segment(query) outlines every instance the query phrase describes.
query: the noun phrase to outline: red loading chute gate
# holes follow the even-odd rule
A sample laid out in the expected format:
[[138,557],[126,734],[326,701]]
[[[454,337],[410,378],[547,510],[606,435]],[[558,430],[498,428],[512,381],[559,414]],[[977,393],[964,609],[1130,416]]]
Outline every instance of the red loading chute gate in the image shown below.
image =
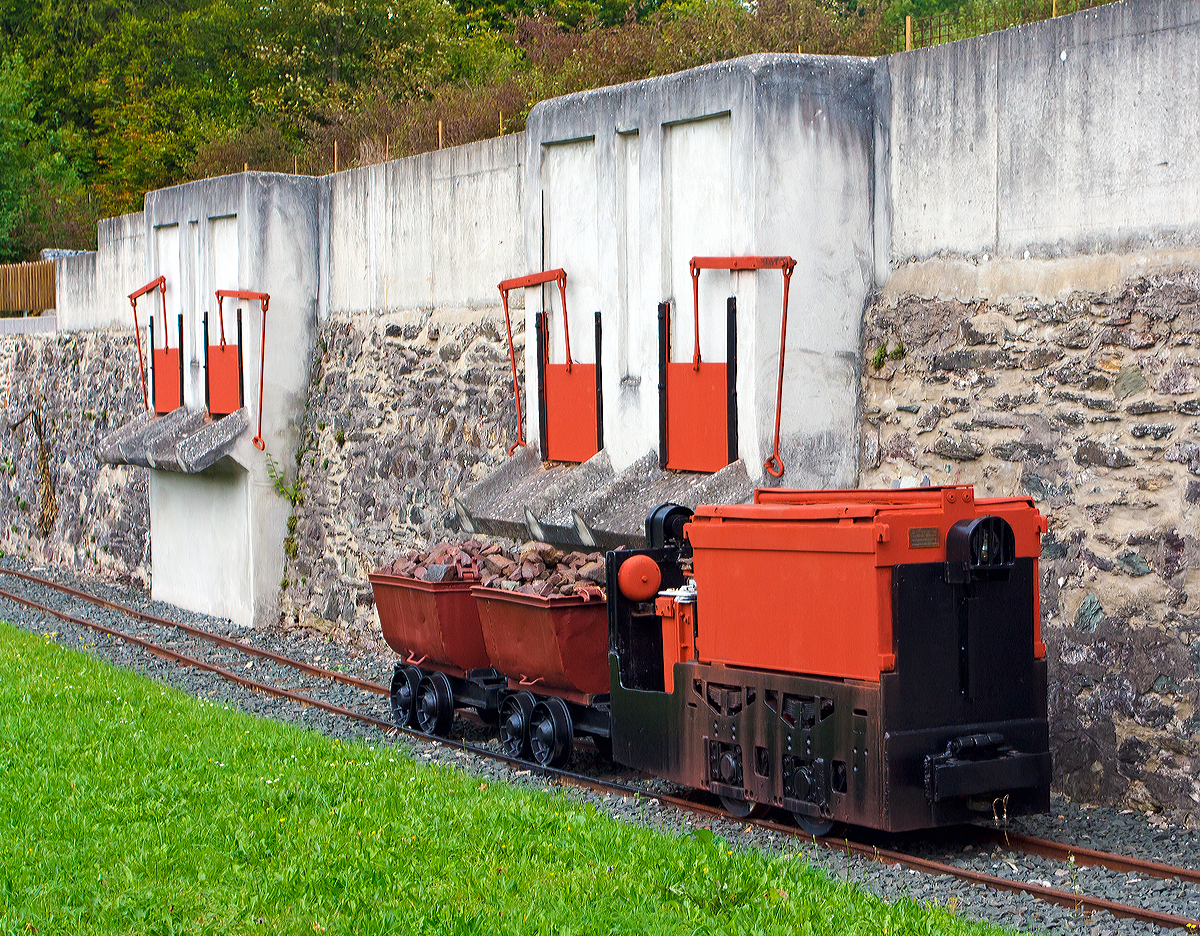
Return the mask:
[[504,307],[517,412],[517,440],[509,450],[510,456],[518,446],[527,444],[524,436],[521,413],[520,393],[508,303],[508,291],[555,282],[558,286],[563,314],[565,364],[549,363],[549,329],[547,312],[539,312],[535,318],[536,345],[539,380],[540,439],[543,456],[548,461],[584,462],[603,448],[602,408],[600,367],[601,355],[601,335],[600,312],[595,313],[596,364],[582,364],[574,361],[571,354],[565,290],[566,274],[561,268],[505,280],[498,284]]
[[[261,302],[262,328],[258,432],[253,441],[261,451],[265,446],[262,437],[263,364],[265,360],[265,318],[269,303],[269,294],[242,290],[216,290],[221,339],[217,345],[210,344],[207,312],[203,318],[206,376],[206,407],[211,415],[222,416],[232,413],[244,406],[244,364],[242,354],[242,322],[240,308],[237,315],[237,347],[230,347],[226,339],[223,314],[223,298]],[[181,313],[178,317],[178,345],[174,350],[169,347],[169,333],[164,326],[164,346],[161,350],[154,345],[154,319],[150,318],[150,341],[152,353],[154,411],[156,415],[165,415],[183,405],[183,317]],[[161,275],[128,295],[133,312],[144,405],[149,411],[150,405],[144,361],[137,318],[137,300],[156,289],[160,292],[164,321],[166,312],[165,294],[166,278]]]
[[154,411],[156,415],[165,415],[183,404],[183,316],[178,315],[178,346],[172,350],[169,345],[169,330],[166,325],[165,276],[160,276],[128,295],[133,312],[144,405],[148,411],[151,405],[147,388],[145,364],[140,339],[140,330],[137,319],[137,299],[157,289],[160,293],[162,308],[164,346],[160,349],[155,347],[153,314],[150,319],[150,339],[152,366]]
[[699,276],[702,269],[716,269],[734,272],[777,268],[783,272],[784,284],[774,446],[773,453],[763,466],[774,478],[783,475],[783,465],[779,455],[779,439],[784,357],[790,279],[795,267],[794,258],[782,256],[743,256],[739,257],[693,257],[689,263],[693,287],[694,352],[692,362],[672,362],[670,358],[669,303],[659,305],[660,419],[660,467],[678,470],[715,472],[738,459],[738,440],[736,382],[736,299],[730,296],[727,305],[727,361],[716,363],[702,361],[699,334]]
[[238,316],[238,340],[237,357],[235,363],[232,353],[226,350],[223,316],[223,298],[251,301],[257,301],[261,303],[260,382],[258,409],[258,429],[252,443],[261,451],[265,450],[265,442],[262,437],[262,410],[265,367],[265,323],[270,297],[268,293],[242,290],[232,290],[220,289],[215,291],[218,302],[218,313],[221,324],[221,337],[219,346],[208,346],[207,352],[210,362],[216,356],[219,360],[220,371],[225,377],[224,388],[221,392],[220,406],[229,406],[232,402],[232,392],[229,388],[228,378],[235,365],[240,406],[241,400],[241,370],[242,366],[241,349],[241,322],[240,309]]
[[220,299],[218,299],[219,319],[219,340],[215,345],[211,341],[208,312],[204,314],[203,321],[206,379],[206,407],[212,416],[222,416],[231,414],[244,406],[244,372],[242,314],[241,309],[237,308],[236,325],[236,344],[229,344],[226,340],[224,322]]

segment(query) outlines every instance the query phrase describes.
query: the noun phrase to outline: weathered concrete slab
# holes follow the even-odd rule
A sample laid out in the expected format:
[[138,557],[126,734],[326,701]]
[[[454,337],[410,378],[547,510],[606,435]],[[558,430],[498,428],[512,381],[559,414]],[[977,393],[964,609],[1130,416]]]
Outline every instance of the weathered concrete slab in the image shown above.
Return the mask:
[[103,439],[100,444],[98,461],[114,465],[127,464],[186,474],[199,474],[230,453],[239,437],[249,428],[249,415],[245,407],[219,420],[212,420],[206,410],[191,411],[181,407],[159,418],[147,412]]
[[543,464],[533,448],[525,448],[454,501],[459,523],[464,531],[506,536],[519,539],[533,538],[559,544],[604,547],[644,544],[644,520],[651,509],[667,501],[694,507],[703,502],[736,503],[749,501],[754,489],[743,463],[739,461],[714,474],[666,471],[659,468],[657,454],[651,451],[623,471],[615,473],[604,450],[580,465]]

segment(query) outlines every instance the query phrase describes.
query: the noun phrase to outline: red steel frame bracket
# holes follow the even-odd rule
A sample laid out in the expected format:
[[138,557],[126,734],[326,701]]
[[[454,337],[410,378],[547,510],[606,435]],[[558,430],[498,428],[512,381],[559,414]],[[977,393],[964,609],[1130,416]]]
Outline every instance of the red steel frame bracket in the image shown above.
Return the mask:
[[250,301],[260,301],[262,311],[262,326],[260,344],[260,388],[258,408],[258,431],[252,442],[260,451],[265,451],[265,443],[262,437],[262,417],[263,389],[265,370],[265,326],[270,297],[268,293],[240,290],[227,290],[217,289],[216,294],[218,302],[218,311],[221,322],[221,347],[225,346],[222,302],[223,298],[229,298]]
[[524,435],[519,387],[508,301],[509,290],[540,285],[551,282],[557,282],[563,311],[567,372],[571,372],[572,362],[567,321],[567,309],[565,292],[566,272],[560,268],[501,281],[498,285],[502,298],[510,353],[510,360],[517,414],[517,439],[508,450],[508,455],[512,455],[518,447],[527,445]]
[[694,297],[694,330],[695,340],[693,366],[698,371],[701,362],[699,339],[698,304],[698,287],[700,270],[705,269],[727,270],[732,272],[768,269],[780,269],[783,275],[783,295],[773,454],[764,462],[764,469],[775,478],[781,477],[785,469],[779,454],[780,427],[790,280],[797,262],[791,256],[745,256],[740,257],[693,257],[690,263]]
[[[145,408],[149,410],[148,394],[144,361],[140,338],[140,332],[137,319],[137,299],[158,288],[160,292],[164,319],[165,324],[165,276],[161,275],[157,278],[136,290],[128,296],[133,312],[135,328],[135,339],[139,357],[139,367]],[[169,348],[169,330],[164,326],[164,336],[165,346]]]

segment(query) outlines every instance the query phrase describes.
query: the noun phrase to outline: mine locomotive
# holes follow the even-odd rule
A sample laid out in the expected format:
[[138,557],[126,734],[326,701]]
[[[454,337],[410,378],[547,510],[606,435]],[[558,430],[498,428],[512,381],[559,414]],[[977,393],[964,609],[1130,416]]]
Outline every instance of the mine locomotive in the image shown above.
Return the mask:
[[403,583],[388,575],[371,576],[387,641],[404,656],[392,685],[396,720],[436,735],[448,731],[455,707],[474,708],[486,722],[498,723],[501,743],[511,753],[551,767],[567,763],[576,737],[587,736],[622,765],[717,795],[728,812],[741,818],[776,807],[788,810],[804,830],[823,835],[835,823],[898,831],[961,823],[981,815],[1013,816],[1048,810],[1050,777],[1045,649],[1040,635],[1038,556],[1046,522],[1028,498],[976,499],[970,485],[910,489],[827,491],[759,490],[750,504],[655,508],[646,521],[646,548],[611,551],[606,555],[606,602],[516,594],[463,581]]

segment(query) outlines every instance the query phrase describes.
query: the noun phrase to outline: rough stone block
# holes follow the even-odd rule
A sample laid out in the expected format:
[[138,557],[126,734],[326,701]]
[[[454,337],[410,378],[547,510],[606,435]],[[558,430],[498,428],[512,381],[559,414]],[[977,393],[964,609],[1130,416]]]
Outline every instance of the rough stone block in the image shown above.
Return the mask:
[[1134,365],[1121,368],[1113,385],[1113,391],[1115,398],[1119,401],[1141,392],[1148,386],[1146,379],[1140,368]]
[[1151,438],[1155,440],[1160,440],[1164,439],[1172,433],[1176,427],[1168,424],[1137,424],[1131,427],[1130,432],[1136,438]]
[[1126,412],[1130,415],[1139,416],[1150,415],[1165,412],[1169,412],[1172,408],[1168,405],[1152,400],[1146,400],[1131,404],[1126,408]]
[[1152,567],[1141,554],[1133,550],[1126,550],[1116,557],[1116,566],[1132,577],[1141,577],[1151,573]]
[[1095,594],[1091,593],[1086,596],[1077,609],[1074,620],[1076,628],[1085,633],[1094,633],[1104,614],[1100,601]]
[[1200,475],[1200,444],[1189,441],[1178,441],[1168,448],[1165,453],[1165,458],[1169,461],[1182,463],[1194,474]]
[[930,453],[957,461],[973,461],[979,458],[984,452],[984,446],[980,441],[969,436],[964,435],[957,439],[943,433],[934,445],[925,450]]
[[1117,447],[1096,441],[1087,441],[1082,443],[1077,447],[1074,457],[1075,462],[1081,466],[1088,467],[1104,467],[1112,469],[1117,469],[1134,465],[1135,461]]

